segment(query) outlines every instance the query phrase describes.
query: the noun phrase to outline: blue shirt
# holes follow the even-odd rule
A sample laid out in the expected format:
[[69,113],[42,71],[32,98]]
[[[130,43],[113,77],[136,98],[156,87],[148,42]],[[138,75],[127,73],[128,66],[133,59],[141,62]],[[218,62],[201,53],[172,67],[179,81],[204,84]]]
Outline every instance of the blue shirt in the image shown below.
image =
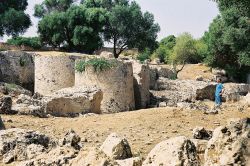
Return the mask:
[[220,94],[222,91],[223,87],[222,83],[220,83],[216,85],[215,97],[216,96],[220,96]]

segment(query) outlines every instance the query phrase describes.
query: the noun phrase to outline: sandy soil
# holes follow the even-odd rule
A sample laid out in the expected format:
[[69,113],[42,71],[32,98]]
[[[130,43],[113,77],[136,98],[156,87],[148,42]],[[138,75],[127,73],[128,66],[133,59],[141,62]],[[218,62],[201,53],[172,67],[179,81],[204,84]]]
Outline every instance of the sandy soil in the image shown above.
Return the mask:
[[194,111],[168,107],[166,108],[159,108],[113,114],[105,115],[97,115],[84,117],[70,118],[60,118],[56,117],[46,118],[39,118],[30,116],[8,115],[0,115],[4,121],[7,128],[14,127],[35,130],[47,134],[53,137],[60,138],[70,129],[75,130],[82,138],[83,144],[85,147],[96,146],[100,146],[101,144],[110,133],[115,132],[127,138],[132,148],[133,153],[137,156],[138,155],[145,157],[148,152],[158,143],[170,137],[182,135],[189,137],[191,137],[193,128],[197,126],[203,126],[209,129],[213,129],[220,125],[226,124],[227,120],[231,118],[239,118],[250,117],[250,108],[249,108],[242,112],[237,110],[237,104],[227,105],[227,108],[222,110],[218,115],[206,115],[201,111],[198,110]]

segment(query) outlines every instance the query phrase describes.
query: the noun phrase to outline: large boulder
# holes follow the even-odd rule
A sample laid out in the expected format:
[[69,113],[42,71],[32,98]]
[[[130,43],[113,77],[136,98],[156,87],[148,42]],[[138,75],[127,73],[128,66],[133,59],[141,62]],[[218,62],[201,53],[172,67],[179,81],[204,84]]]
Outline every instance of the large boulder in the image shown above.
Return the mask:
[[4,51],[0,52],[0,82],[4,82],[17,84],[22,86],[23,87],[32,91],[34,90],[34,62],[33,57],[34,59],[34,54],[20,51]]
[[113,159],[119,160],[126,159],[132,157],[132,154],[130,146],[127,140],[124,138],[119,137],[116,133],[111,133],[106,139],[100,148],[100,150],[106,154],[109,157]]
[[0,98],[0,113],[3,114],[13,114],[14,112],[12,110],[12,98],[9,96],[2,96],[4,97]]
[[69,165],[72,166],[104,166],[108,166],[115,165],[114,160],[113,160],[109,158],[101,151],[95,148],[88,148],[88,149],[80,151],[77,157],[71,161]]
[[186,166],[190,166],[190,165],[194,166],[198,166],[199,164],[195,145],[190,140],[185,137],[180,136],[182,137],[171,138],[167,140],[160,143],[154,147],[148,155],[146,159],[143,163],[143,166],[161,165],[164,166],[180,166],[178,165]]
[[240,119],[232,120],[230,121],[227,126],[221,126],[215,129],[213,133],[213,137],[209,140],[206,151],[205,152],[205,166],[210,166],[233,165],[249,165],[250,163],[250,156],[248,152],[249,145],[250,129],[250,118],[245,118],[247,119],[238,120]]
[[138,63],[140,62],[133,61],[133,67],[134,85],[135,105],[136,109],[140,109],[145,108],[149,105],[150,101],[150,93],[149,91],[150,81],[149,66],[144,64]]
[[205,99],[214,100],[215,84],[202,81],[186,80],[171,80],[166,78],[160,77],[157,81],[156,85],[157,89],[158,90],[151,90],[152,95],[154,96],[159,103],[162,102],[166,102],[168,107],[169,106],[175,106],[178,104],[176,103],[185,102],[193,102],[197,100],[203,100]]
[[26,95],[22,94],[20,95],[19,95],[15,103],[13,104],[12,109],[12,110],[16,112],[20,115],[31,115],[41,117],[47,117],[47,114],[45,112],[45,108],[44,104],[42,100],[42,98],[36,98],[35,96],[33,97]]
[[31,157],[33,157],[39,154],[44,151],[49,149],[55,146],[55,141],[52,140],[52,139],[45,135],[38,132],[21,129],[15,128],[14,129],[2,130],[0,132],[0,154],[3,158],[3,162],[6,163],[10,163],[14,161],[15,160],[20,161],[25,160]]
[[235,102],[240,100],[241,98],[241,96],[243,96],[247,95],[250,91],[250,86],[249,84],[245,84],[229,83],[225,83],[224,85],[224,89],[223,98],[227,101],[231,101]]
[[95,87],[71,87],[73,88],[68,88],[60,90],[51,95],[44,98],[45,112],[57,116],[74,116],[78,114],[85,113],[97,113],[97,114],[101,113],[100,108],[103,95],[101,90]]

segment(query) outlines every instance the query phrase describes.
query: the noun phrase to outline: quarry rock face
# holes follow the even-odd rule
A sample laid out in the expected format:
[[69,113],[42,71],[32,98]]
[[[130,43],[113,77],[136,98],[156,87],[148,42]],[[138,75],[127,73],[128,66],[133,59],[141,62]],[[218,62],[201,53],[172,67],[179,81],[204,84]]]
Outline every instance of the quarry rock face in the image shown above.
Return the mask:
[[159,78],[159,77],[166,78],[171,78],[175,75],[173,71],[170,69],[165,68],[157,65],[150,65],[150,89],[154,90],[158,90],[157,89],[156,83]]
[[247,118],[242,120],[236,119],[230,121],[227,126],[221,126],[215,129],[213,133],[213,137],[209,140],[207,148],[205,152],[205,166],[211,166],[232,165],[249,165],[250,163],[250,156],[248,152],[249,144],[248,145],[249,140],[250,124],[250,119],[248,118]]
[[72,88],[68,88],[62,89],[49,96],[44,97],[43,99],[43,103],[45,108],[45,112],[56,116],[73,116],[77,114],[92,113],[97,113],[97,114],[101,113],[100,107],[102,99],[103,99],[103,94],[101,90],[99,88],[95,87],[74,87]]
[[151,151],[148,155],[146,159],[143,163],[143,166],[162,165],[171,166],[180,166],[178,165],[188,166],[192,165],[193,166],[199,166],[196,149],[195,145],[188,139],[185,137],[180,136],[182,137],[179,137],[171,138],[156,145]]
[[127,140],[124,138],[119,137],[116,133],[111,133],[106,139],[100,148],[100,150],[104,153],[109,157],[113,159],[119,160],[126,159],[132,157],[132,154],[131,149]]
[[85,71],[81,72],[76,71],[75,82],[75,86],[90,86],[95,85],[100,88],[103,93],[103,99],[101,103],[101,113],[114,113],[134,110],[135,108],[134,92],[133,71],[131,62],[114,61],[114,66],[108,69],[101,71],[95,71],[92,65],[86,67]]
[[150,90],[149,92],[150,81],[149,66],[145,64],[141,64],[141,63],[134,61],[132,65],[133,65],[134,84],[135,105],[136,109],[142,109],[147,107],[150,103]]
[[32,91],[34,90],[34,59],[34,55],[31,53],[24,52],[20,51],[3,51],[1,52],[0,53],[0,82],[3,82],[16,84],[21,86]]
[[36,55],[35,58],[35,92],[39,93],[43,95],[50,95],[55,92],[61,89],[70,87],[74,86],[75,72],[74,68],[75,64],[75,60],[73,56],[63,55],[56,55],[52,56],[48,55]]

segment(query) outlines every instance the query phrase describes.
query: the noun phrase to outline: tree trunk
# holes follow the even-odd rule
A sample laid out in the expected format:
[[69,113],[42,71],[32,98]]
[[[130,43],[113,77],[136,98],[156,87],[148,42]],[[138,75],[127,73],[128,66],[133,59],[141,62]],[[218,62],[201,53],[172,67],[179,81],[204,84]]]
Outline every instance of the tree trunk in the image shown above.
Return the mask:
[[114,36],[113,43],[114,41],[113,46],[113,54],[115,58],[118,58],[119,56],[119,54],[117,54],[116,42],[117,42],[116,38]]

